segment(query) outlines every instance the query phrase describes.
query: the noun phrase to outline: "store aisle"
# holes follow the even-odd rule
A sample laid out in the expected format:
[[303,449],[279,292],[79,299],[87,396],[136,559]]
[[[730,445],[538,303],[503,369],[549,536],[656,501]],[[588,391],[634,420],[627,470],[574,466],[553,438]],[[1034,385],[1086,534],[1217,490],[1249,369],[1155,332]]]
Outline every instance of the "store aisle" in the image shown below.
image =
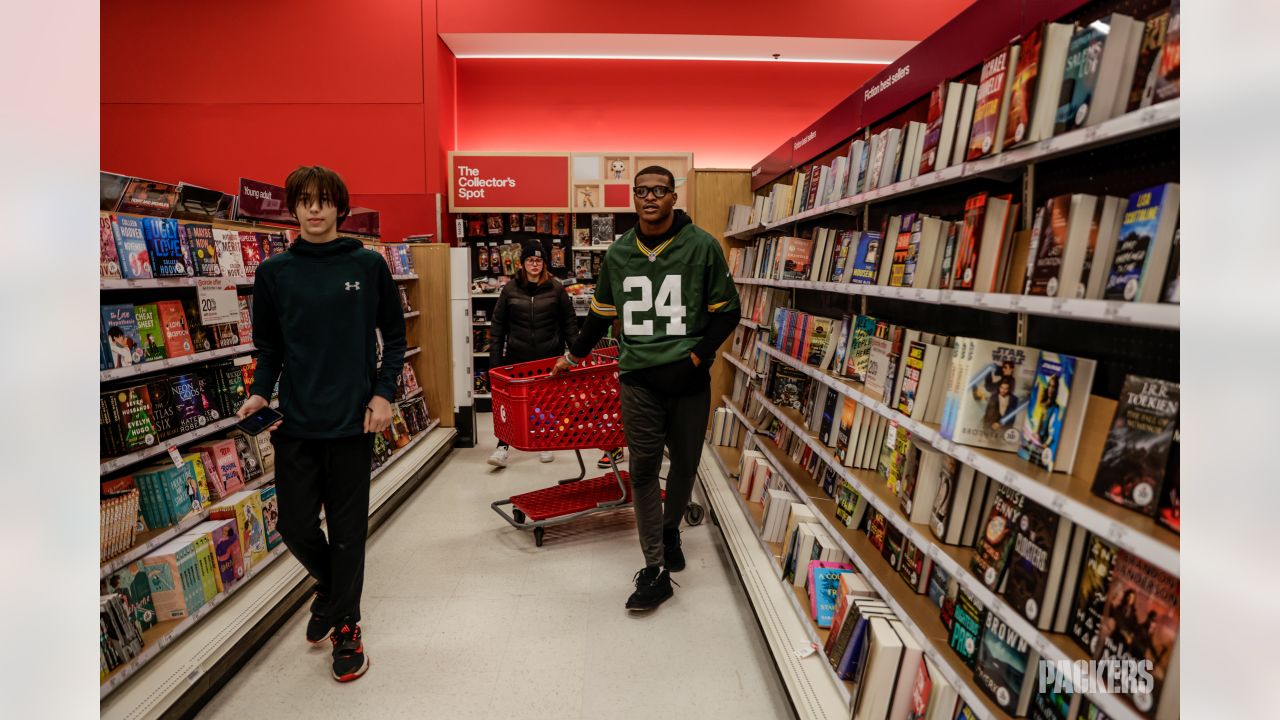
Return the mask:
[[[688,568],[677,575],[676,596],[649,615],[631,616],[622,608],[642,561],[631,510],[589,517],[575,524],[548,529],[544,548],[535,548],[531,534],[511,528],[489,509],[493,500],[552,483],[577,471],[572,452],[559,452],[554,463],[539,464],[536,454],[512,452],[512,466],[496,473],[486,463],[492,440],[470,450],[455,450],[445,463],[372,539],[369,550],[362,625],[372,665],[366,677],[342,686],[329,677],[329,643],[313,649],[304,641],[305,608],[291,620],[204,709],[201,718],[240,720],[247,717],[492,718],[696,718],[773,719],[793,716],[749,606],[708,522],[683,532]],[[585,453],[591,475],[599,453]],[[486,413],[481,437],[492,438]]]

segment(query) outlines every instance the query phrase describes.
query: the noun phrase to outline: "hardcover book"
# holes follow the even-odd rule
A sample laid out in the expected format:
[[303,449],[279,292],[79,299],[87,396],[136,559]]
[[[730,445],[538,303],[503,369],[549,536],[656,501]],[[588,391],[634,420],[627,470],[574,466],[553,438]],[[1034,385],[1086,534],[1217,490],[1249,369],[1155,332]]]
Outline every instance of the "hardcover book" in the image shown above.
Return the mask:
[[944,81],[934,88],[931,94],[919,168],[919,174],[923,175],[933,171],[937,160],[943,132],[943,118],[948,84]]
[[1084,127],[1087,122],[1098,77],[1100,63],[1107,38],[1107,34],[1091,24],[1080,27],[1073,36],[1068,48],[1068,53],[1056,118],[1054,135]]
[[951,287],[957,290],[973,290],[984,219],[988,197],[986,192],[969,197],[966,201],[964,217],[955,256]]
[[[1033,400],[1027,407],[1027,413],[1024,423],[1019,457],[1043,468],[1054,470],[1060,457],[1059,451],[1067,421],[1083,420],[1068,417],[1073,388],[1077,385],[1077,359],[1071,356],[1048,352],[1040,352],[1032,393]],[[1067,462],[1063,466],[1066,472],[1070,472],[1071,463]],[[1079,387],[1078,392],[1088,393],[1089,387]],[[1070,448],[1072,456],[1075,449],[1073,441]],[[1082,410],[1077,402],[1076,411]]]
[[152,266],[156,277],[189,277],[189,255],[182,236],[179,232],[177,220],[169,218],[158,218],[148,217],[141,219],[145,239],[151,258]]
[[1161,102],[1178,97],[1180,92],[1180,0],[1173,0],[1170,9],[1164,44],[1157,66],[1159,70],[1154,91],[1154,102]]
[[[1100,641],[1094,658],[1100,662],[1099,671],[1104,681],[1116,668],[1110,667],[1109,661],[1133,662],[1149,661],[1154,684],[1152,692],[1129,692],[1129,697],[1142,715],[1154,718],[1177,718],[1176,687],[1167,689],[1166,680],[1176,672],[1179,625],[1179,580],[1128,552],[1120,551],[1117,556],[1106,606],[1099,631]],[[1166,689],[1174,691],[1175,698],[1164,697]]]
[[961,587],[957,594],[949,642],[950,646],[967,666],[974,667],[980,636],[984,621],[985,609]]
[[851,282],[857,284],[875,284],[877,276],[881,252],[882,238],[881,232],[859,232],[851,274]]
[[1021,515],[1018,520],[1011,551],[1007,586],[1004,593],[1005,600],[1037,628],[1049,630],[1055,614],[1070,537],[1071,523],[1061,519],[1057,513],[1030,500],[1024,500]]
[[247,279],[242,251],[240,245],[240,235],[238,231],[219,228],[213,228],[213,234],[216,248],[216,255],[221,268],[221,275],[226,278],[237,279]]
[[845,374],[851,377],[858,382],[865,382],[868,376],[870,357],[871,343],[876,327],[875,319],[867,315],[859,315],[854,319],[850,342],[850,349],[847,353],[847,365]]
[[105,215],[100,218],[100,278],[122,278],[121,270],[111,218]]
[[1129,199],[1104,293],[1104,299],[1147,302],[1159,301],[1161,287],[1171,252],[1172,238],[1178,215],[1179,187],[1178,183],[1166,183],[1134,193]]
[[171,184],[132,178],[124,190],[117,207],[118,212],[169,218],[176,204],[178,193],[177,187]]
[[1180,430],[1175,431],[1169,455],[1167,469],[1158,505],[1156,517],[1158,522],[1176,533],[1180,533],[1180,473],[1179,469],[1180,455]]
[[1073,598],[1068,633],[1077,644],[1091,655],[1097,652],[1097,638],[1111,583],[1111,577],[1117,551],[1110,543],[1098,536],[1090,534],[1086,547],[1083,563],[1079,569],[1079,578]]
[[1134,74],[1125,110],[1129,112],[1151,105],[1154,101],[1155,89],[1158,82],[1163,49],[1165,45],[1170,13],[1167,9],[1153,15],[1146,20]]
[[1038,226],[1039,232],[1034,241],[1035,249],[1027,294],[1031,295],[1057,297],[1062,265],[1067,245],[1072,199],[1072,195],[1060,195],[1049,200],[1042,218]]
[[256,270],[263,258],[262,250],[258,233],[241,231],[239,235],[240,250],[246,278],[255,278]]
[[1026,714],[1037,675],[1038,653],[1031,649],[1027,641],[1012,630],[994,613],[988,613],[986,619],[975,665],[974,680],[983,691],[995,701],[1002,711],[1013,717],[1020,717]]
[[1150,516],[1155,515],[1179,414],[1179,385],[1168,381],[1128,375],[1125,381],[1093,484],[1093,492],[1103,498]]
[[1016,62],[1017,46],[1002,48],[983,63],[966,159],[972,162],[994,152],[999,152],[1003,143],[1004,128],[1000,126],[1004,101],[1008,94],[1006,87],[1011,57]]
[[148,279],[153,277],[151,260],[142,223],[139,218],[123,215],[114,215],[112,224],[121,272],[125,279]]
[[970,566],[973,573],[992,592],[1001,590],[1005,580],[1016,529],[1020,526],[1025,502],[1022,494],[1006,486],[1000,486],[989,514],[983,527]]
[[1031,30],[1022,40],[1016,66],[1013,71],[1008,108],[1008,114],[1003,144],[1006,148],[1022,142],[1029,137],[1030,126],[1035,109],[1034,104],[1044,28],[1043,22]]
[[973,357],[955,403],[952,439],[956,443],[1016,453],[1020,445],[1026,406],[1029,402],[1035,373],[1034,350],[1021,346],[969,339]]

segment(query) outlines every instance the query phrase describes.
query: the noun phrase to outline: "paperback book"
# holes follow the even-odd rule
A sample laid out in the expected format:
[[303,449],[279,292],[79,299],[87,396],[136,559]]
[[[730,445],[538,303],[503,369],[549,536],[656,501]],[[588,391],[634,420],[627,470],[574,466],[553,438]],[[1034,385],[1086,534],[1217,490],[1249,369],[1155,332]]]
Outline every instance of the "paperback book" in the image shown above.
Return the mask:
[[1157,379],[1127,376],[1093,483],[1093,493],[1113,502],[1154,517],[1166,471],[1179,411],[1179,384]]

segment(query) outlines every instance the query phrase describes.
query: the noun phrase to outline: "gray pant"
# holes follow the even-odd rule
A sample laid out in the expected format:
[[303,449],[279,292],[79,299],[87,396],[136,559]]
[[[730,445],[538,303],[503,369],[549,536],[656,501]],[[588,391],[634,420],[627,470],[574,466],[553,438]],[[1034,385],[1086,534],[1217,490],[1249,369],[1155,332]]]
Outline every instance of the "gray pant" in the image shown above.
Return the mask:
[[[621,387],[621,405],[626,439],[630,450],[629,469],[633,492],[636,521],[646,565],[663,565],[663,529],[678,529],[690,498],[700,458],[710,403],[710,388],[686,397],[664,397],[644,388],[634,387],[623,383]],[[658,481],[664,446],[670,451],[670,466],[667,478],[665,511]]]

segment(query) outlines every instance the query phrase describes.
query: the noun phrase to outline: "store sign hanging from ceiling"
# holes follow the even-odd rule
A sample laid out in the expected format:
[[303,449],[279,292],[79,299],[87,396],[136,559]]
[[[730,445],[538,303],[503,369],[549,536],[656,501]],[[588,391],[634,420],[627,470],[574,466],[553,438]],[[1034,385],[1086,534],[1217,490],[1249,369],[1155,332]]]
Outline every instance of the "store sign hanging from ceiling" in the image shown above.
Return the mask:
[[570,205],[570,155],[565,153],[521,154],[450,152],[450,191],[449,208],[450,212],[567,211]]

